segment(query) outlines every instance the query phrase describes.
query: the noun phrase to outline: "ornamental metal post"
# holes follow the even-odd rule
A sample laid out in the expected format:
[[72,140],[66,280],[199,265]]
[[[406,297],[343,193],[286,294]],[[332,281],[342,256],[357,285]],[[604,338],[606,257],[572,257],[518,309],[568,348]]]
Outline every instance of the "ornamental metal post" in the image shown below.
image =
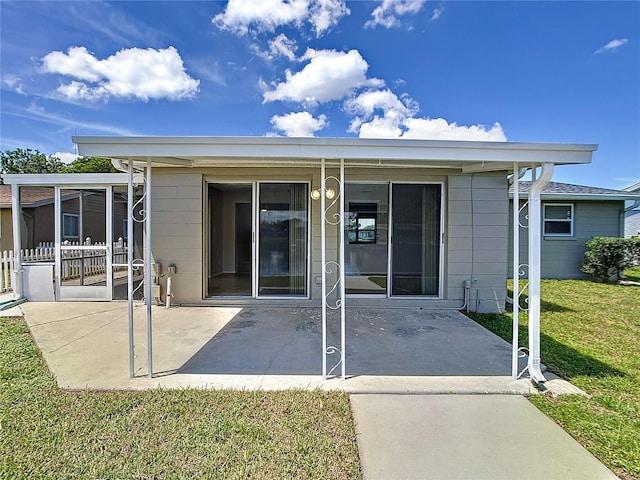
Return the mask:
[[152,269],[151,254],[151,201],[152,197],[151,193],[152,185],[152,169],[151,158],[147,157],[146,178],[145,223],[146,248],[145,261],[145,277],[147,288],[145,295],[147,309],[147,342],[148,364],[148,377],[152,379],[153,373],[153,359],[152,336],[152,298],[151,294],[152,282],[151,267]]
[[520,254],[519,249],[519,236],[520,224],[519,215],[520,211],[519,198],[519,179],[517,163],[514,163],[513,176],[513,199],[512,203],[513,209],[513,295],[513,322],[512,345],[512,379],[516,380],[518,376],[519,322],[519,276],[520,272],[519,263],[519,258]]
[[133,212],[134,206],[133,177],[133,161],[129,158],[128,169],[127,200],[127,263],[128,307],[129,360],[130,378],[134,378],[135,374],[134,353],[134,315],[133,302],[134,298],[133,273],[134,250],[133,252],[134,236]]
[[[321,186],[319,191],[312,192],[312,198],[317,199],[318,194],[320,198],[321,216],[321,251],[322,273],[321,283],[322,287],[322,325],[323,371],[323,381],[341,365],[341,378],[346,378],[345,363],[345,339],[346,335],[345,312],[345,283],[343,267],[344,261],[344,159],[340,159],[340,178],[326,175],[326,160],[321,159]],[[340,312],[340,346],[327,345],[327,314],[329,310]],[[338,260],[326,260],[326,224],[338,227]],[[340,354],[340,358],[329,370],[327,366],[327,356],[336,353]],[[334,273],[335,268],[336,279],[329,290],[327,283],[327,276]],[[338,213],[329,215],[329,211],[340,201]],[[336,183],[336,189],[326,187],[329,180]],[[335,294],[337,299],[330,304],[328,299]],[[326,199],[330,199],[330,204],[326,206]]]

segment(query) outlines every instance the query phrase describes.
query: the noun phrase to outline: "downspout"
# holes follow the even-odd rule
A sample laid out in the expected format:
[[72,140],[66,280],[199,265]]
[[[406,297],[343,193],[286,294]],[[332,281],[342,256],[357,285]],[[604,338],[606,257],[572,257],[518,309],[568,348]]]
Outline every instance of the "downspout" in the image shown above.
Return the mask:
[[529,269],[529,318],[528,322],[529,346],[528,368],[531,380],[537,383],[546,381],[540,367],[540,295],[541,273],[541,193],[552,177],[554,170],[554,163],[543,163],[539,177],[532,182],[529,194],[529,255],[528,259]]

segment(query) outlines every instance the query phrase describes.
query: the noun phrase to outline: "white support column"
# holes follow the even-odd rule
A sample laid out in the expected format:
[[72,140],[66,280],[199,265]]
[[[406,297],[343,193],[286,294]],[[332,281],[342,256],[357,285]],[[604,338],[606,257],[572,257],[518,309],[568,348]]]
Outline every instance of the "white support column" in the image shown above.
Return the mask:
[[62,241],[62,227],[61,223],[63,222],[61,199],[61,187],[55,185],[54,190],[54,223],[55,255],[55,298],[60,300],[60,290],[62,275],[62,251],[61,247]]
[[345,310],[346,306],[345,285],[345,231],[344,227],[345,205],[344,193],[345,187],[344,158],[340,158],[340,190],[339,194],[340,198],[339,244],[340,282],[340,306],[341,328],[341,375],[343,380],[346,379],[346,314]]
[[325,201],[326,189],[326,181],[325,158],[321,160],[320,212],[321,234],[321,284],[322,296],[321,300],[322,334],[322,372],[323,380],[327,380],[327,325],[326,282],[326,232],[325,211],[326,199]]
[[15,184],[11,186],[12,198],[12,216],[13,234],[14,256],[14,263],[12,273],[12,286],[14,294],[14,299],[18,299],[22,297],[23,293],[22,275],[21,234],[21,229],[22,213],[20,203],[20,185]]
[[151,296],[152,280],[152,264],[151,260],[152,248],[151,235],[152,225],[151,221],[152,179],[152,168],[151,159],[147,157],[146,178],[145,217],[145,237],[146,242],[145,263],[145,280],[147,285],[147,289],[145,296],[147,311],[147,338],[148,368],[148,377],[153,378],[153,357],[152,334],[152,300]]
[[133,279],[133,257],[134,233],[133,214],[134,202],[133,179],[133,161],[129,158],[128,169],[127,200],[127,261],[128,265],[127,270],[128,300],[128,322],[129,344],[129,362],[130,378],[134,378],[135,374],[134,353],[134,317],[133,298],[134,294]]
[[542,234],[541,223],[541,192],[551,179],[554,171],[554,165],[549,163],[543,163],[539,179],[533,177],[529,195],[529,294],[529,317],[528,321],[529,343],[529,349],[528,368],[531,379],[537,383],[547,381],[540,370],[540,300],[541,266],[541,238]]
[[518,355],[519,333],[519,307],[520,309],[519,298],[519,276],[520,272],[519,261],[520,254],[519,247],[519,232],[520,228],[519,213],[520,209],[519,202],[519,176],[517,163],[514,163],[513,176],[513,199],[512,203],[513,209],[513,289],[512,297],[513,317],[512,350],[512,379],[517,381],[518,373]]

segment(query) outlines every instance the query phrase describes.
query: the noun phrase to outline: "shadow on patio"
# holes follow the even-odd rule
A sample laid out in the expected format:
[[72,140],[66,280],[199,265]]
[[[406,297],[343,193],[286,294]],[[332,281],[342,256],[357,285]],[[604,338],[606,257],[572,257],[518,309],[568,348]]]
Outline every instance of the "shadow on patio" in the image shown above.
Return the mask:
[[[502,376],[510,374],[511,345],[458,312],[411,309],[346,309],[346,371],[348,376],[372,375],[395,376]],[[174,373],[184,374],[279,375],[319,375],[322,371],[322,342],[320,309],[308,308],[291,309],[244,308]],[[329,317],[328,344],[339,346],[339,317]],[[339,359],[339,353],[328,356],[329,370]]]

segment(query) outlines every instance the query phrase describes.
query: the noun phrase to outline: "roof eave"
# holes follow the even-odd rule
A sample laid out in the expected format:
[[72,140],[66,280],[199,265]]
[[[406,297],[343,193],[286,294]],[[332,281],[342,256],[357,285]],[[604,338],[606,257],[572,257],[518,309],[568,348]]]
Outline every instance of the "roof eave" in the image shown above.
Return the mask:
[[249,164],[273,164],[277,162],[294,167],[296,161],[311,161],[344,159],[348,162],[387,162],[389,167],[396,162],[411,162],[417,164],[435,162],[468,171],[484,171],[511,170],[514,164],[550,163],[559,164],[590,164],[592,153],[598,146],[593,144],[552,144],[536,143],[382,139],[336,138],[248,137],[144,137],[74,136],[73,141],[78,145],[79,155],[96,156],[141,162],[151,160],[154,165],[175,166],[217,166],[220,161],[237,162],[241,166]]

